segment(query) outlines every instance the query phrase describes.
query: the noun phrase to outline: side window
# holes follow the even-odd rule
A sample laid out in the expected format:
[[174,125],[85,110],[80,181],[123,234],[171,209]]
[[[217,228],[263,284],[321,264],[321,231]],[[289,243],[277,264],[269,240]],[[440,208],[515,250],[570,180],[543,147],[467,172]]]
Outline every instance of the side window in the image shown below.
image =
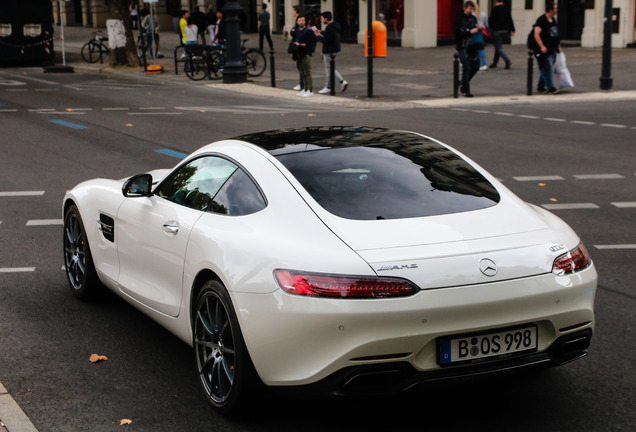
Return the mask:
[[165,180],[155,192],[159,196],[175,203],[194,209],[205,211],[208,207],[219,190],[238,168],[234,163],[222,158],[211,156],[196,159],[180,167]]
[[211,205],[211,210],[216,213],[225,214],[232,216],[248,215],[259,211],[266,207],[266,202],[259,189],[248,175],[242,170],[238,168],[234,173],[225,183],[215,196]]

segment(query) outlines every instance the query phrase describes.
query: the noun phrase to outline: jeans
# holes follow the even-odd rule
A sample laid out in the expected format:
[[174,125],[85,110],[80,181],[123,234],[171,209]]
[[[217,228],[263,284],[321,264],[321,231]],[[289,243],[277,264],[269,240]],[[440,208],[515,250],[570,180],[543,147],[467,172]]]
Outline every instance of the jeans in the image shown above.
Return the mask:
[[467,49],[458,51],[459,59],[462,65],[461,90],[462,93],[469,94],[470,92],[470,81],[478,71],[480,62],[478,50],[468,48]]
[[508,30],[497,30],[492,34],[493,42],[495,47],[495,51],[493,60],[493,64],[497,66],[500,56],[506,63],[510,63],[510,59],[503,49],[503,40],[508,34]]
[[[325,87],[331,89],[330,81],[331,65],[331,54],[322,54],[326,77],[326,82]],[[334,72],[335,79],[335,83],[342,83],[343,78],[339,72],[336,69]]]
[[537,87],[539,91],[546,90],[553,90],[556,88],[553,81],[553,69],[556,58],[556,53],[540,53],[536,55],[540,75]]
[[308,90],[313,92],[313,81],[311,73],[311,55],[303,55],[297,62],[298,68],[300,72],[301,76],[302,86],[301,86],[303,90]]

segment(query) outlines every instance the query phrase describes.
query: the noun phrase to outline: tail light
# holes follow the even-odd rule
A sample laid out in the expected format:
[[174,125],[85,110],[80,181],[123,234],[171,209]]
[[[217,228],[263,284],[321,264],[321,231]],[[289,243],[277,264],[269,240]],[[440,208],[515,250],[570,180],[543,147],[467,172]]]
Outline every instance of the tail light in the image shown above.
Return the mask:
[[580,243],[577,248],[573,249],[567,253],[560,256],[554,261],[552,272],[558,275],[563,275],[584,269],[591,264],[591,259],[584,245]]
[[280,287],[288,293],[307,296],[351,298],[374,298],[407,296],[417,292],[419,288],[407,280],[396,278],[384,278],[328,275],[324,274],[316,274],[283,270],[275,270],[275,276]]

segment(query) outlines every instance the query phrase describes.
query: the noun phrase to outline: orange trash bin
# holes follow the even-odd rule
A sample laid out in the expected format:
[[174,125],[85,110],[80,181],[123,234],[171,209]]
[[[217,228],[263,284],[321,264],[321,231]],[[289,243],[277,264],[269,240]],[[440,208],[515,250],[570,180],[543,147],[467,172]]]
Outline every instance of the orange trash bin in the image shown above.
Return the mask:
[[[373,41],[373,57],[387,57],[387,29],[385,24],[380,21],[372,21]],[[368,46],[368,28],[365,32],[365,57],[369,57]]]

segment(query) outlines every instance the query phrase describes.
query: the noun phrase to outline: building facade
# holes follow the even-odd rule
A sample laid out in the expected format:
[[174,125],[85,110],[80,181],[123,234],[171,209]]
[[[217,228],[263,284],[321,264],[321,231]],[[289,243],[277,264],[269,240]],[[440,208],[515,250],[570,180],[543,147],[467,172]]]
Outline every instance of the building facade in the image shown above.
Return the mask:
[[[313,25],[320,26],[319,11],[330,10],[341,25],[343,42],[364,44],[368,8],[371,4],[374,19],[381,21],[386,25],[389,45],[409,47],[431,47],[452,42],[452,26],[454,18],[462,9],[462,0],[237,0],[243,9],[240,28],[247,33],[257,32],[257,16],[263,2],[267,4],[272,17],[271,29],[285,36],[293,26],[292,6],[297,5]],[[603,43],[603,29],[605,0],[558,0],[559,12],[557,18],[560,33],[563,39],[585,47],[601,47]],[[634,45],[636,29],[636,0],[612,0],[612,47],[621,48]],[[104,0],[65,0],[63,10],[66,25],[76,25],[92,27],[105,27],[106,15]],[[155,3],[162,29],[176,28],[181,9],[193,10],[198,9],[206,13],[209,9],[222,9],[229,0],[159,0]],[[544,0],[508,0],[517,31],[512,44],[524,44],[527,34],[536,20],[544,11]],[[478,0],[481,10],[489,14],[495,0]],[[59,20],[58,2],[52,1]],[[142,8],[144,4],[139,0]]]

